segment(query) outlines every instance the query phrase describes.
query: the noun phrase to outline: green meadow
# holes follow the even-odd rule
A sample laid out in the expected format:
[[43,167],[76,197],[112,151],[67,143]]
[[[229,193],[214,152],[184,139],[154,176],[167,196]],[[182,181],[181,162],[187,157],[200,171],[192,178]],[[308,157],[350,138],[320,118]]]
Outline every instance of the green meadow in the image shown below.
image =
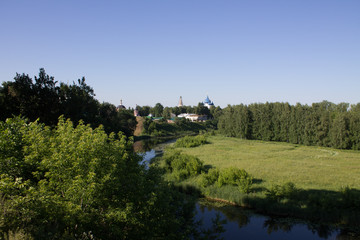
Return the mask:
[[[159,166],[166,169],[165,178],[175,183],[181,189],[187,193],[250,208],[260,213],[304,219],[317,224],[319,223],[349,229],[360,234],[360,171],[360,151],[342,150],[320,147],[299,145],[286,143],[257,141],[217,136],[207,136],[206,143],[196,147],[175,147],[180,144],[175,144],[166,149],[164,156],[160,159]],[[244,169],[252,178],[249,188],[244,188],[246,181],[239,175],[235,181],[235,169]],[[225,184],[219,184],[221,178]]]
[[253,186],[268,188],[275,184],[283,184],[287,182],[293,182],[298,188],[307,189],[330,190],[337,191],[346,186],[352,188],[360,189],[360,151],[342,150],[328,148],[298,145],[286,143],[248,140],[218,136],[212,136],[208,138],[209,144],[202,145],[194,148],[181,148],[182,152],[191,155],[198,157],[208,167],[215,167],[219,169],[231,167],[237,167],[245,170],[252,175],[255,180]]

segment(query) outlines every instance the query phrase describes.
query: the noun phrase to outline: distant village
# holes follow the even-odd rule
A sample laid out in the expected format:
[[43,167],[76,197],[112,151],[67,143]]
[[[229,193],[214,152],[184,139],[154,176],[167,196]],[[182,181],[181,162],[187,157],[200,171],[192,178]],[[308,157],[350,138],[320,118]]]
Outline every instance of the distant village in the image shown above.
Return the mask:
[[[206,115],[201,115],[193,113],[182,113],[178,115],[171,113],[171,118],[166,120],[169,123],[174,123],[175,118],[184,118],[189,120],[193,122],[203,122],[208,120],[208,116]],[[213,106],[215,106],[213,101],[211,101],[208,95],[202,103],[203,105],[209,109]],[[148,116],[141,116],[153,119],[154,121],[163,119],[163,117],[158,117],[152,116],[154,115],[150,113]],[[122,104],[122,100],[120,100],[120,105],[116,107],[118,111],[122,109],[126,109],[126,107]],[[180,96],[179,101],[177,107],[184,107],[182,96]],[[133,112],[134,116],[136,117],[140,117],[139,111],[135,108]]]

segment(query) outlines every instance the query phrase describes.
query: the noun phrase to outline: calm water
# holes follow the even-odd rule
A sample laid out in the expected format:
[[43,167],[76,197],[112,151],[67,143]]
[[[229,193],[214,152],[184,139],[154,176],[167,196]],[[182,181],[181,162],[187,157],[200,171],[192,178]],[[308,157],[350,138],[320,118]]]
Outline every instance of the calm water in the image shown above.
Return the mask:
[[221,219],[226,219],[226,223],[224,226],[225,232],[220,235],[225,239],[250,239],[254,240],[259,239],[279,240],[284,239],[300,240],[337,239],[349,239],[347,235],[342,236],[340,231],[329,228],[325,226],[315,226],[297,222],[292,219],[271,218],[271,217],[252,213],[248,210],[244,210],[238,207],[228,206],[223,209],[197,204],[196,208],[197,212],[196,217],[197,220],[202,220],[204,227],[208,228],[212,226],[212,219],[215,219],[217,213],[220,215]]
[[[281,240],[285,239],[298,240],[317,240],[322,239],[351,240],[360,239],[358,236],[353,236],[345,232],[322,225],[309,224],[301,221],[289,218],[277,218],[256,214],[248,210],[237,207],[226,205],[218,207],[215,207],[207,202],[201,202],[196,204],[196,220],[201,220],[204,228],[210,228],[212,225],[212,220],[216,218],[217,213],[221,218],[226,220],[226,223],[223,225],[225,230],[220,236],[227,240],[236,239],[249,239],[254,240],[258,239]],[[143,157],[143,162],[145,165],[153,158],[161,154],[165,146],[176,141],[174,140],[170,140],[153,145],[143,142],[141,143],[137,142],[137,150]],[[144,146],[147,148],[140,150],[139,146]]]

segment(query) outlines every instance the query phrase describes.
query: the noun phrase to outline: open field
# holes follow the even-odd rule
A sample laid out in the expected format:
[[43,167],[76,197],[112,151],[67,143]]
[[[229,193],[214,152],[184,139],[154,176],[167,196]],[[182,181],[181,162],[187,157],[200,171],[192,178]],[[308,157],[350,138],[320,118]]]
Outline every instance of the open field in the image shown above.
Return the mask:
[[244,140],[236,138],[230,138],[219,136],[212,136],[208,139],[210,143],[196,148],[181,148],[182,152],[188,154],[196,156],[206,164],[220,169],[232,166],[244,169],[256,179],[254,186],[268,188],[275,184],[282,184],[288,182],[292,182],[298,187],[304,189],[313,189],[338,191],[343,187],[348,186],[351,188],[360,189],[360,151],[341,150],[319,147],[304,146],[285,143]]

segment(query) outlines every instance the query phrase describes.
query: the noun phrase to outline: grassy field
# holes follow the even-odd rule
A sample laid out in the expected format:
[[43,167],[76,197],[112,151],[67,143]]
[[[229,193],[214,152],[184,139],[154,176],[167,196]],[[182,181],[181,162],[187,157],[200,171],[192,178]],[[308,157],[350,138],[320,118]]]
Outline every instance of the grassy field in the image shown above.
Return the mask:
[[[340,150],[328,148],[297,145],[285,143],[247,140],[217,136],[207,136],[208,143],[194,148],[175,148],[176,155],[195,156],[204,163],[203,172],[215,167],[220,172],[215,183],[208,185],[204,185],[204,177],[208,177],[210,172],[193,175],[185,179],[176,179],[174,173],[167,172],[164,176],[167,180],[174,182],[181,189],[189,194],[205,197],[253,209],[258,212],[266,214],[303,219],[315,223],[327,224],[338,228],[349,229],[360,236],[360,151]],[[231,167],[245,169],[254,179],[249,191],[243,191],[239,184],[231,184],[219,185],[220,175],[226,173],[225,169]],[[166,166],[166,153],[158,162],[160,167]],[[172,148],[165,151],[171,153]]]
[[211,143],[194,148],[181,148],[182,152],[188,154],[196,156],[206,164],[220,169],[232,166],[244,169],[256,179],[254,186],[268,188],[275,184],[282,184],[286,182],[293,182],[297,187],[305,189],[331,190],[338,191],[343,187],[348,186],[351,188],[360,189],[360,152],[358,151],[332,149],[328,148],[305,146],[275,142],[268,142],[248,140],[218,136],[212,136],[207,140]]

